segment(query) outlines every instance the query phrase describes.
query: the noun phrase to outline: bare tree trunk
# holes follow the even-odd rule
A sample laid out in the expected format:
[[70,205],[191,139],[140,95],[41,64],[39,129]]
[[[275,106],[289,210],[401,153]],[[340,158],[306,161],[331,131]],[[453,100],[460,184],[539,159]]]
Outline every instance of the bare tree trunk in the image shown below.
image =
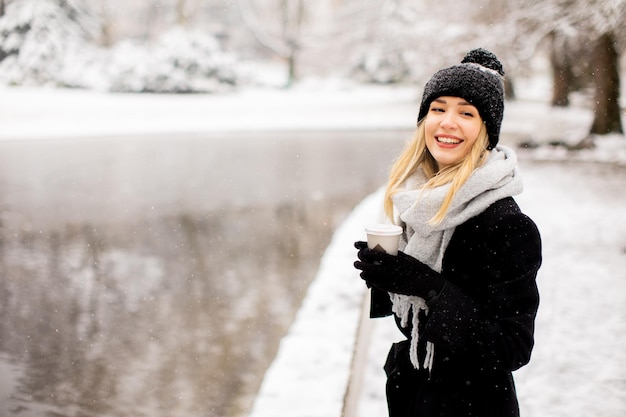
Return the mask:
[[512,79],[509,75],[507,75],[504,80],[505,96],[507,100],[515,100],[516,96],[515,85]]
[[4,16],[5,12],[5,0],[0,0],[0,17]]
[[175,7],[176,13],[176,23],[181,26],[185,26],[189,17],[186,14],[186,1],[184,0],[177,0],[176,3]]
[[159,21],[160,7],[158,0],[152,0],[147,6],[145,28],[144,34],[143,36],[144,40],[150,40],[157,31],[156,27]]
[[573,74],[571,62],[569,58],[569,53],[566,46],[558,42],[555,34],[553,32],[550,47],[550,61],[552,69],[552,97],[551,102],[552,106],[558,106],[567,107],[569,104],[569,95],[573,88],[575,75]]
[[114,42],[114,25],[112,21],[110,13],[105,0],[100,2],[100,14],[102,23],[101,30],[100,44],[106,47],[110,47]]
[[595,117],[590,132],[592,134],[623,133],[619,103],[620,82],[619,73],[619,55],[617,51],[615,38],[612,33],[605,33],[596,42],[593,53],[592,66],[592,70],[595,87]]
[[300,35],[302,22],[304,11],[304,7],[303,0],[284,0],[283,6],[284,10],[283,21],[283,36],[287,46],[288,54],[286,58],[288,65],[288,74],[287,87],[291,87],[298,77],[297,67],[298,65],[298,55],[301,47],[300,42]]

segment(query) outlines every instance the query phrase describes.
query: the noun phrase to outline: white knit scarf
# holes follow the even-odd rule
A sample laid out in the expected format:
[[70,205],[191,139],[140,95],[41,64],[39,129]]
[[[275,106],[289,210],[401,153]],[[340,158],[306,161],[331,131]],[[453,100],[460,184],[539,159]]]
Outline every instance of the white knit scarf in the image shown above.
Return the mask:
[[[467,181],[456,193],[442,222],[434,226],[427,223],[437,213],[449,189],[450,184],[430,189],[421,190],[428,180],[421,170],[405,181],[405,190],[397,192],[393,197],[395,223],[405,228],[399,245],[402,251],[418,259],[437,272],[441,272],[443,256],[456,227],[482,212],[493,203],[503,198],[519,194],[522,190],[522,181],[517,165],[517,158],[512,149],[500,145],[491,151],[486,162],[474,171]],[[419,339],[418,330],[420,309],[428,315],[428,306],[423,298],[390,293],[394,313],[398,316],[402,327],[407,327],[410,314],[412,312],[412,326],[410,350],[410,360],[415,368],[419,370],[419,363],[417,349]],[[434,345],[428,341],[423,367],[431,371],[434,357]]]

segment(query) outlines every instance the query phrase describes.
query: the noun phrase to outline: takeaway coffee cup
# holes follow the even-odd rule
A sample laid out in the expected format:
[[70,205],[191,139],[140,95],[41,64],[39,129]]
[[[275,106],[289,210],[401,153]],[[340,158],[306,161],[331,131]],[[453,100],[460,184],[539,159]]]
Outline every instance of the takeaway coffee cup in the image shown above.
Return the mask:
[[388,224],[376,224],[365,227],[365,231],[367,235],[367,240],[368,248],[385,252],[392,255],[397,255],[400,237],[403,231],[403,229],[399,226]]

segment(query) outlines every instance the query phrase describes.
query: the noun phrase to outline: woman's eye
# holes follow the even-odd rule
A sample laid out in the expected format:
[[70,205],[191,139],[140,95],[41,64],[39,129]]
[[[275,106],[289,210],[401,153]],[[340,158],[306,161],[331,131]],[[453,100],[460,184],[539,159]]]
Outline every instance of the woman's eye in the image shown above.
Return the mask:
[[432,107],[431,110],[433,112],[444,112],[444,109],[439,107]]

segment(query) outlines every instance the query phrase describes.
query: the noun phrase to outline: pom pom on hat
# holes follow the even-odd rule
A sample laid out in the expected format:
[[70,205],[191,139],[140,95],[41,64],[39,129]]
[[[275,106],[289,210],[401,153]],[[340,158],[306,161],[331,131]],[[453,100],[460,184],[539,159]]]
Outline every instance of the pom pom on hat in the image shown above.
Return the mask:
[[431,102],[441,96],[451,96],[463,98],[476,107],[485,123],[489,139],[489,149],[494,148],[498,142],[504,107],[504,83],[503,77],[505,73],[502,64],[494,54],[484,49],[480,48],[469,51],[460,64],[445,68],[435,73],[425,86],[418,116],[418,123],[422,121],[428,112]]
[[497,72],[502,76],[506,75],[505,74],[502,64],[494,54],[482,48],[479,48],[469,51],[460,63],[474,63]]

